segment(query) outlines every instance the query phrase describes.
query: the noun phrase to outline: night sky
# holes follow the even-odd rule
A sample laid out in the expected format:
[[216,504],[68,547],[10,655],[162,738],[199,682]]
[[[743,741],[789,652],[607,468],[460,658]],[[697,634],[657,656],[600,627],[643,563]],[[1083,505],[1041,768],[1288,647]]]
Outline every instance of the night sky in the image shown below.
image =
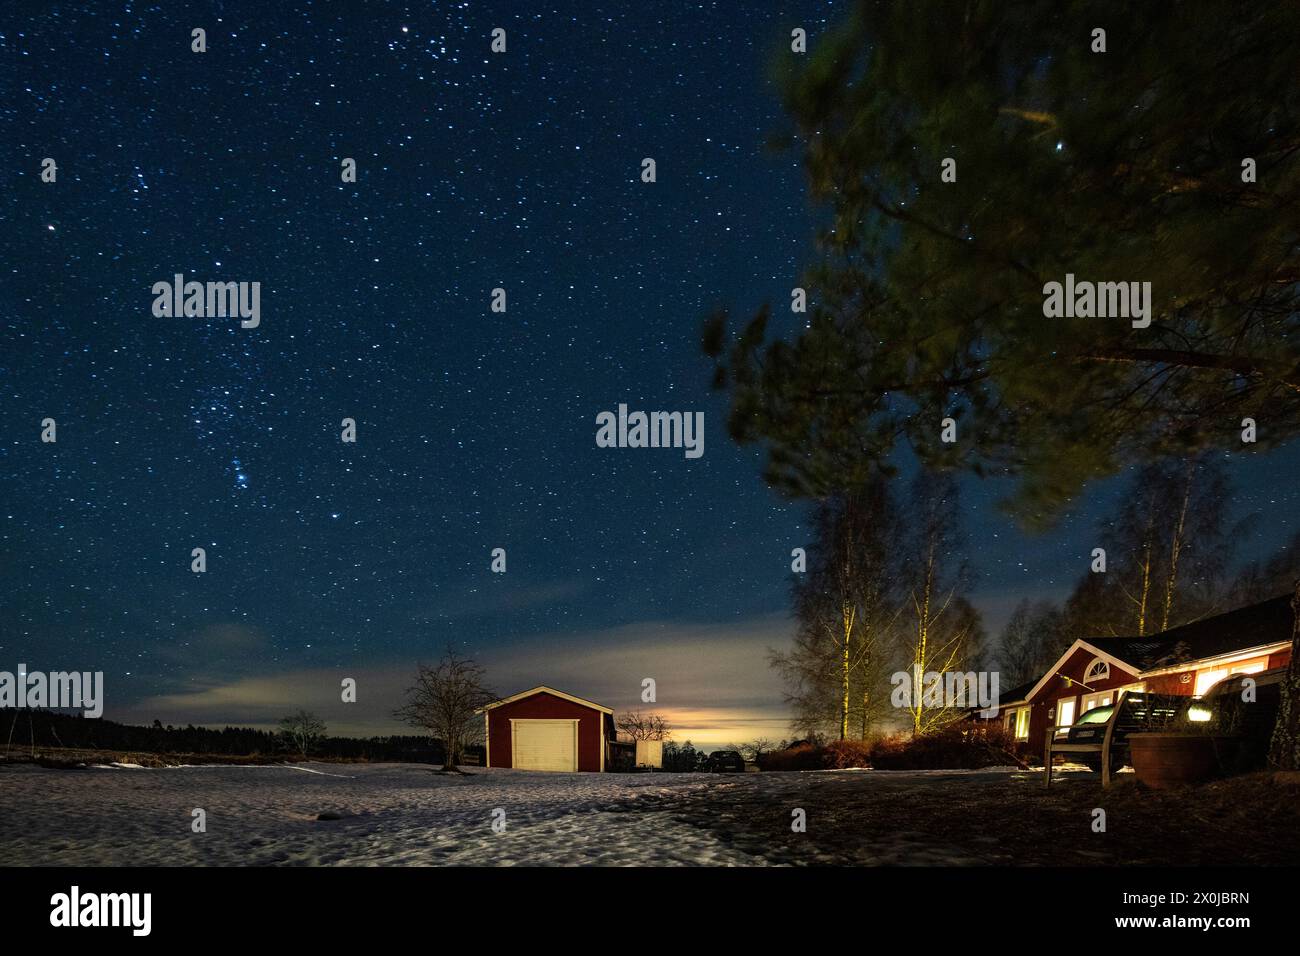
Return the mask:
[[[388,715],[418,660],[433,661],[449,640],[483,661],[501,694],[545,682],[621,709],[638,705],[642,677],[658,680],[659,708],[699,743],[785,734],[784,706],[763,651],[786,643],[789,551],[805,543],[804,505],[784,501],[760,481],[761,452],[731,444],[698,337],[704,314],[723,304],[744,317],[764,303],[784,304],[812,250],[813,222],[797,154],[763,148],[782,118],[769,67],[801,25],[815,42],[837,4],[667,4],[353,4],[349,3],[19,3],[0,11],[0,306],[0,669],[105,671],[107,717],[135,722],[269,724],[300,705],[319,711],[335,732],[401,732]],[[981,606],[995,631],[1019,597],[1062,596],[1085,567],[1094,525],[1120,482],[1093,489],[1078,513],[1046,536],[1024,537],[994,506],[1008,484],[964,483]],[[705,412],[705,455],[690,461],[678,449],[597,449],[594,416],[621,403],[633,409]],[[261,282],[261,326],[244,330],[235,318],[155,318],[151,286],[179,273],[188,280]],[[1239,511],[1295,514],[1295,445],[1236,469]],[[1287,521],[1264,521],[1243,555],[1269,553],[1291,529]],[[339,680],[358,678],[359,703],[339,703]],[[208,52],[191,53],[191,28],[207,29]],[[191,548],[207,549],[208,572],[191,573]],[[507,53],[490,53],[490,31],[507,29]],[[357,444],[340,442],[342,418],[357,420]],[[39,441],[43,418],[57,420],[57,444]],[[42,158],[57,160],[57,183],[40,182]],[[340,181],[342,158],[357,159],[357,183]],[[492,574],[490,551],[506,548],[507,573]],[[656,159],[657,183],[640,182],[642,158]],[[489,310],[493,288],[507,290],[506,313]]]

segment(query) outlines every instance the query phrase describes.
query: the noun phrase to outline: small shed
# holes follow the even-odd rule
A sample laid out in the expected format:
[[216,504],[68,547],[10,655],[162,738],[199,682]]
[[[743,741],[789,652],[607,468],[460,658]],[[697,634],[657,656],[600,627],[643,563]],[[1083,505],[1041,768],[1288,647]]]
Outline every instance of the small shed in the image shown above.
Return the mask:
[[661,769],[663,765],[663,740],[635,740],[635,766],[641,768],[648,768]]
[[603,772],[606,768],[608,742],[615,738],[613,710],[597,703],[574,696],[544,685],[540,685],[489,704],[483,709],[486,731],[486,766],[526,770]]

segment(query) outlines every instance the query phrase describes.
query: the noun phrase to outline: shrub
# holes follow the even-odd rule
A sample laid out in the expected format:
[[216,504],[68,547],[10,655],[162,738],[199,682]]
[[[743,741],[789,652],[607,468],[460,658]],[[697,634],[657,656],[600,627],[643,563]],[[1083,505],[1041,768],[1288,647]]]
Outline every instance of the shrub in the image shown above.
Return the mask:
[[935,733],[915,738],[902,734],[883,736],[870,741],[850,740],[834,741],[821,745],[803,740],[788,748],[762,755],[758,765],[765,771],[801,771],[858,768],[897,770],[979,769],[994,766],[1004,766],[1015,762],[1016,742],[1003,726],[993,721],[962,721]]
[[828,769],[862,768],[872,766],[873,744],[858,740],[837,740],[826,745],[821,752],[821,768]]
[[911,739],[895,737],[882,739],[872,751],[870,764],[877,769],[913,770],[918,769],[976,769],[1013,763],[1014,740],[1003,726],[993,721],[961,721],[935,733]]
[[823,748],[807,742],[802,742],[792,747],[764,754],[758,764],[763,771],[791,771],[823,769],[821,753]]

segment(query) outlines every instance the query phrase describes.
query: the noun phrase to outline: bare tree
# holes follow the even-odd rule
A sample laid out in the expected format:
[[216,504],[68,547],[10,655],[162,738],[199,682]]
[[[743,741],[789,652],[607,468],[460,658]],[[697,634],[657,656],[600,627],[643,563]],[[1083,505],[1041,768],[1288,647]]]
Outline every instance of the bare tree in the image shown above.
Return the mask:
[[671,735],[671,729],[663,715],[649,714],[644,715],[639,712],[628,712],[616,716],[615,725],[617,730],[625,734],[632,740],[667,740]]
[[997,659],[1003,688],[1011,688],[1038,678],[1072,642],[1065,637],[1065,616],[1061,610],[1048,601],[1031,602],[1028,598],[1019,603],[1002,631]]
[[869,727],[887,713],[887,648],[898,616],[889,551],[895,528],[887,485],[879,478],[860,488],[829,497],[814,506],[807,572],[793,577],[792,594],[798,626],[790,652],[769,651],[769,663],[781,673],[787,685],[786,699],[795,712],[792,727],[805,736],[828,731],[845,740],[852,731],[866,738]]
[[739,744],[730,744],[728,749],[734,750],[740,753],[745,761],[749,763],[758,763],[764,755],[782,748],[767,738],[759,738],[750,742]]
[[280,720],[280,732],[304,758],[326,732],[326,723],[314,713],[301,709],[295,713]]
[[1230,524],[1228,508],[1233,496],[1223,464],[1213,457],[1197,456],[1149,463],[1135,473],[1113,513],[1104,518],[1097,529],[1109,566],[1104,574],[1085,572],[1066,605],[1067,629],[1072,637],[1117,636],[1147,636],[1221,611],[1232,596],[1225,580],[1236,542],[1244,538],[1257,519],[1253,514]]
[[443,742],[445,752],[443,770],[454,770],[466,743],[472,742],[480,732],[476,713],[497,698],[484,684],[485,671],[473,660],[459,656],[449,644],[437,666],[419,664],[415,683],[407,692],[407,702],[392,713],[394,717],[414,726],[427,730],[432,737]]
[[1300,531],[1296,531],[1273,556],[1265,560],[1254,559],[1241,570],[1231,589],[1230,605],[1237,606],[1254,603],[1272,598],[1294,589],[1295,582],[1300,579]]
[[949,699],[936,706],[926,703],[919,684],[926,674],[973,670],[982,665],[983,630],[977,610],[964,595],[969,586],[969,574],[963,555],[964,540],[958,523],[960,513],[958,485],[950,473],[919,471],[912,483],[910,506],[903,543],[903,581],[907,591],[908,625],[899,642],[915,681],[907,710],[914,737],[932,733],[961,718],[966,712]]

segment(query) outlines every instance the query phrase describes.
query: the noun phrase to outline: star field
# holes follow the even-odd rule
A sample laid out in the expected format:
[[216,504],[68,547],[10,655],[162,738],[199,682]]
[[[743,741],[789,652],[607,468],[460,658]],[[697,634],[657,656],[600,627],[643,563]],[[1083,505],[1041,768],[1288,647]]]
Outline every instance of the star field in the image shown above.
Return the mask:
[[[810,257],[814,223],[797,154],[764,148],[782,113],[768,67],[792,25],[815,37],[835,12],[827,2],[786,3],[736,13],[734,5],[388,4],[158,4],[123,2],[0,12],[0,305],[0,654],[7,663],[106,671],[109,706],[205,687],[254,672],[347,668],[432,657],[450,639],[486,655],[507,643],[666,621],[729,624],[786,611],[790,548],[805,545],[804,505],[784,501],[761,483],[759,451],[737,448],[725,434],[726,397],[712,392],[698,335],[703,315],[722,304],[741,314],[784,301]],[[1022,586],[1068,591],[1088,547],[1078,535],[1108,491],[1056,536],[1028,539],[995,511],[996,483],[969,483],[967,507],[990,608]],[[623,402],[634,408],[706,412],[705,456],[691,462],[675,451],[597,449],[594,416]],[[261,323],[150,315],[150,285],[179,273],[192,280],[261,282]],[[1298,456],[1283,450],[1272,473],[1243,479],[1243,506],[1263,502]],[[489,573],[494,547],[508,550],[508,573]],[[206,28],[208,52],[190,52],[190,29]],[[489,32],[508,30],[508,52],[491,54]],[[190,572],[191,548],[207,549],[207,573]],[[57,420],[58,443],[39,442],[40,421]],[[657,160],[657,183],[640,182],[641,158]],[[339,442],[341,419],[356,419],[357,443]],[[40,161],[57,160],[57,184],[40,182]],[[343,158],[356,158],[357,182],[339,181]],[[495,287],[507,290],[508,311],[489,311]]]

